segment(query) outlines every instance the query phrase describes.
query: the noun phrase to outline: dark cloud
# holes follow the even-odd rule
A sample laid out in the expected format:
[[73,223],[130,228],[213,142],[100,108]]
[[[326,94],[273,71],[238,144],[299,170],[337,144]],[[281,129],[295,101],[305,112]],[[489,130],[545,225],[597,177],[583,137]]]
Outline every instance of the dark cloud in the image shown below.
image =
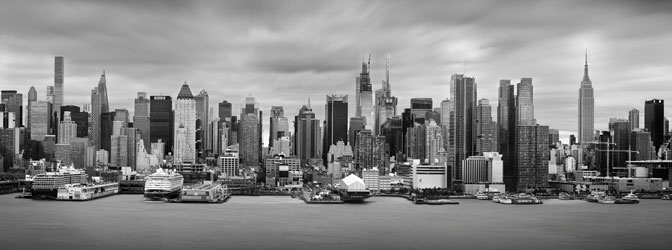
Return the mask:
[[391,81],[394,94],[400,98],[400,110],[404,110],[412,97],[432,97],[436,106],[449,95],[450,75],[461,72],[477,78],[479,98],[488,98],[495,108],[498,79],[511,79],[514,84],[522,77],[534,77],[537,122],[565,131],[575,131],[579,84],[582,78],[584,49],[589,48],[590,73],[594,83],[596,100],[596,128],[605,129],[609,117],[625,117],[629,109],[636,107],[643,110],[643,100],[671,96],[672,64],[669,58],[672,35],[668,27],[672,20],[672,2],[666,1],[393,1],[328,2],[293,1],[5,1],[0,9],[0,89],[16,89],[25,93],[32,84],[37,88],[39,98],[43,99],[46,86],[53,83],[53,56],[64,55],[66,63],[66,101],[81,105],[86,102],[103,69],[107,71],[110,102],[113,107],[132,109],[135,92],[176,95],[183,80],[188,80],[194,92],[204,89],[209,92],[212,105],[224,99],[231,101],[236,111],[246,95],[253,93],[265,111],[276,105],[283,105],[287,116],[291,118],[310,97],[315,112],[321,119],[326,94],[350,94],[351,114],[354,114],[354,81],[361,68],[362,54],[372,53],[372,82],[377,89],[384,76],[385,58],[391,53]]

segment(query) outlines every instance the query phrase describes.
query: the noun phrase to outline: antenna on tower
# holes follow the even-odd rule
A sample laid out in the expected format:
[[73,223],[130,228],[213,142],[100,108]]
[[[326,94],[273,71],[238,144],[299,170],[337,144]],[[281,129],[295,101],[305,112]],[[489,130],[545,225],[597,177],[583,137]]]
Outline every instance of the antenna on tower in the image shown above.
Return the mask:
[[369,53],[369,56],[367,66],[367,68],[370,72],[370,67],[371,57],[371,53]]
[[466,56],[464,59],[464,73],[463,73],[466,77],[467,62]]

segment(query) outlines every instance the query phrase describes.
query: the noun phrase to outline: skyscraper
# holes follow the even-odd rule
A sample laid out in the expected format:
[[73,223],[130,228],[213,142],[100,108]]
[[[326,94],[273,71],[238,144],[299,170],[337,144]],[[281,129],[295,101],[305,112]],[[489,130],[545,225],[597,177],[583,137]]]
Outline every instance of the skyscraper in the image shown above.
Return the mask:
[[108,94],[107,93],[106,80],[105,71],[103,70],[98,86],[98,90],[100,94],[100,99],[101,113],[108,112],[109,112]]
[[320,138],[320,122],[315,118],[315,114],[310,106],[310,100],[307,105],[302,106],[297,116],[295,116],[295,139],[294,148],[295,154],[299,159],[306,160],[320,157],[321,152],[317,150],[319,148]]
[[[64,57],[60,56],[55,57],[54,81],[55,93],[54,91],[53,111],[60,115],[60,108],[64,103]],[[62,118],[58,116],[58,120],[62,120]]]
[[286,136],[289,136],[289,124],[287,119],[284,114],[284,110],[282,106],[273,106],[271,107],[269,123],[270,128],[269,139],[269,147],[272,148],[276,139]]
[[532,78],[521,78],[521,82],[517,84],[516,109],[517,113],[517,117],[516,121],[518,126],[531,126],[536,124],[536,120],[534,116],[533,88],[532,82]]
[[232,104],[229,102],[225,100],[218,104],[219,110],[218,108],[219,119],[222,121],[224,121],[231,118],[232,116]]
[[206,90],[201,90],[198,95],[194,96],[194,99],[196,103],[196,151],[199,159],[203,158],[208,155],[211,149],[208,145],[208,140],[211,140],[207,126],[210,118],[208,112],[209,108],[209,96]]
[[529,188],[540,188],[548,186],[548,162],[550,157],[550,153],[548,139],[548,126],[532,125],[517,126],[517,131],[516,150],[517,154],[516,167],[516,180],[515,186],[510,187],[507,185],[513,191],[521,192],[525,191]]
[[635,108],[634,108],[628,112],[628,120],[630,124],[630,130],[634,130],[639,128],[639,119],[640,117],[639,110]]
[[187,162],[194,163],[196,159],[196,102],[192,93],[186,81],[185,81],[179,92],[175,103],[174,120],[174,125],[175,130],[174,135],[175,140],[174,145],[174,163],[183,163]]
[[496,151],[496,148],[492,146],[496,143],[493,142],[495,132],[494,131],[492,117],[492,109],[489,103],[489,100],[484,98],[478,101],[478,105],[476,108],[475,117],[476,149],[475,154],[480,155],[485,152],[491,152]]
[[44,141],[47,134],[50,129],[50,121],[49,116],[51,113],[51,103],[44,101],[33,101],[31,104],[31,109],[30,113],[31,125],[30,129],[31,133],[30,138],[32,140],[40,141]]
[[16,123],[16,127],[23,127],[23,97],[21,93],[17,93],[17,91],[13,90],[1,90],[1,103],[5,105],[5,110],[8,112],[13,112],[15,115]]
[[386,79],[382,81],[382,88],[376,91],[375,110],[375,115],[374,134],[379,135],[381,134],[381,125],[387,121],[387,120],[396,115],[396,111],[398,99],[391,95],[391,89],[389,77],[389,67],[390,63],[389,56],[386,65]]
[[101,148],[102,143],[101,139],[101,117],[102,113],[101,106],[101,98],[99,88],[95,87],[91,92],[91,110],[89,118],[89,130],[88,134],[89,134],[90,145],[96,148],[96,150]]
[[30,109],[31,111],[31,102],[36,101],[37,101],[37,92],[35,88],[36,87],[31,86],[28,93],[27,115],[27,123],[26,127],[30,128],[31,126]]
[[134,106],[133,127],[138,129],[141,134],[141,138],[145,147],[145,151],[149,151],[151,141],[150,140],[150,132],[151,134],[150,126],[150,101],[147,97],[146,92],[138,92],[137,97],[134,101]]
[[589,142],[593,141],[594,131],[594,92],[591,81],[588,74],[587,54],[586,52],[586,56],[584,68],[584,74],[579,91],[579,101],[578,126],[579,134],[578,139],[580,144],[585,144]]
[[326,164],[327,160],[327,154],[330,147],[339,141],[343,141],[346,145],[348,141],[348,95],[326,95],[325,114],[325,123],[323,141],[323,150],[322,155]]
[[644,122],[645,127],[651,134],[651,139],[655,148],[656,153],[664,140],[665,130],[664,104],[664,100],[660,99],[653,99],[645,101],[645,117]]
[[363,117],[365,122],[365,129],[372,129],[375,124],[373,117],[372,89],[372,87],[369,73],[370,67],[370,60],[369,63],[362,62],[362,71],[358,77],[356,77],[356,117]]
[[[460,74],[455,74],[451,76],[450,90],[451,112],[449,133],[450,147],[453,153],[449,157],[449,161],[448,165],[454,170],[452,174],[453,180],[459,180],[462,175],[460,166],[461,162],[469,156],[474,155],[474,139],[475,135],[474,124],[474,110],[476,106],[477,90],[477,85],[474,78],[466,77]],[[456,184],[451,181],[448,181],[452,185]]]
[[443,164],[441,161],[440,153],[445,152],[441,127],[431,118],[425,125],[425,132],[426,136],[425,141],[425,155],[429,162],[429,164],[434,164],[438,163]]
[[[151,143],[163,142],[162,146],[163,152],[160,152],[166,156],[168,152],[172,152],[173,142],[173,121],[172,100],[170,96],[150,96],[150,139]],[[156,151],[152,147],[151,152]]]
[[260,163],[260,150],[261,146],[260,142],[259,125],[259,103],[257,103],[255,98],[251,94],[246,97],[241,109],[241,118],[238,131],[239,154],[243,160],[241,161],[247,166],[258,166]]
[[498,97],[497,120],[497,124],[499,129],[498,134],[498,150],[502,155],[504,179],[505,182],[510,188],[515,181],[514,179],[516,174],[513,164],[515,161],[515,146],[516,120],[515,91],[514,87],[509,80],[500,80],[499,84]]

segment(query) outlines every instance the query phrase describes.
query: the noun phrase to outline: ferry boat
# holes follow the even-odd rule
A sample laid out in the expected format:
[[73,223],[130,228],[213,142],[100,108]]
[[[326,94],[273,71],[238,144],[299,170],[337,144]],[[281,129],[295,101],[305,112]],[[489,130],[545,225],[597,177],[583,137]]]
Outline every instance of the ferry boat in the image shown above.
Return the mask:
[[541,200],[534,196],[526,194],[520,194],[511,198],[511,204],[524,205],[543,204]]
[[499,202],[497,203],[504,204],[512,204],[512,197],[509,195],[501,195],[499,199]]
[[603,192],[593,191],[591,194],[586,197],[586,201],[591,202],[597,203],[600,198],[605,196],[607,195]]
[[220,184],[207,183],[209,184],[198,184],[191,186],[185,186],[182,190],[180,199],[177,201],[186,202],[200,202],[217,203],[221,203],[228,198],[229,194],[227,187]]
[[491,201],[495,203],[500,203],[502,195],[498,194],[497,194],[495,195],[494,195]]
[[90,184],[82,184],[78,183],[76,184],[66,184],[63,186],[58,188],[57,200],[64,200],[83,201],[108,196],[119,193],[119,183],[112,183]]
[[497,190],[498,189],[487,189],[484,191],[478,191],[476,194],[476,198],[480,200],[492,200],[496,194],[497,195],[501,194],[502,193]]
[[145,187],[144,196],[145,200],[162,200],[175,199],[180,196],[180,192],[182,188],[184,179],[182,175],[170,170],[165,170],[159,167],[156,172],[148,176],[145,181]]
[[476,193],[476,198],[479,200],[488,200],[491,198],[488,195],[483,192],[480,192],[480,191]]
[[637,204],[639,203],[639,199],[637,195],[633,194],[635,193],[631,191],[629,194],[621,198],[618,199],[617,198],[615,203],[618,204]]

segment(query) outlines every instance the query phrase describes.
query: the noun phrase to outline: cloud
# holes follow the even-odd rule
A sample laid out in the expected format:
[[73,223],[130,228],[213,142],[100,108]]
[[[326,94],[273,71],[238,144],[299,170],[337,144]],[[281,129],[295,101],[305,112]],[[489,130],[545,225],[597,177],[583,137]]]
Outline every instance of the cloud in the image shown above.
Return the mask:
[[533,77],[535,88],[535,109],[538,122],[566,132],[576,131],[578,91],[583,72],[584,49],[589,51],[590,76],[594,83],[596,102],[596,129],[607,128],[608,117],[624,117],[633,106],[642,110],[644,100],[672,96],[669,55],[672,38],[667,24],[672,23],[672,4],[668,1],[523,1],[399,1],[329,2],[297,1],[12,1],[4,3],[0,11],[0,88],[25,92],[34,84],[41,100],[47,85],[53,84],[53,56],[65,55],[66,101],[79,106],[87,100],[103,68],[107,73],[111,107],[132,109],[135,92],[176,95],[183,81],[187,79],[193,91],[208,90],[213,108],[220,100],[229,100],[238,109],[245,96],[252,93],[266,112],[272,106],[283,105],[290,120],[310,97],[318,119],[323,119],[325,94],[350,94],[350,115],[354,114],[354,82],[361,69],[362,54],[372,53],[372,82],[377,89],[384,77],[385,57],[391,53],[390,76],[394,95],[399,97],[399,112],[408,106],[412,97],[432,97],[436,106],[449,95],[450,76],[457,72],[476,77],[479,98],[488,98],[496,111],[497,86],[500,79],[510,79],[516,84],[521,77]]

